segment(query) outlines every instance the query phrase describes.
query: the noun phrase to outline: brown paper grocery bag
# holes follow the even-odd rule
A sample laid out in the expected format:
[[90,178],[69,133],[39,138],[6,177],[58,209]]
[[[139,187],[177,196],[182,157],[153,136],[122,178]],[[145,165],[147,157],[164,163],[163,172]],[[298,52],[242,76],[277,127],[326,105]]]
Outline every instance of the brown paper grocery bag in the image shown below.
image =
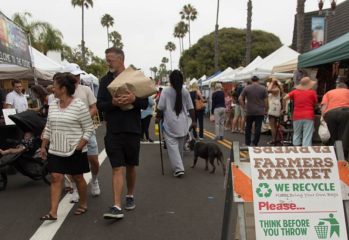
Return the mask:
[[[141,71],[135,70],[129,67],[121,73],[109,84],[108,89],[112,96],[117,96],[126,92],[127,90],[133,93],[136,97],[141,98],[145,98],[154,94],[157,92],[154,81],[144,75]],[[125,106],[122,110],[129,110],[133,108],[133,104],[129,106]]]
[[127,90],[131,91],[136,97],[141,98],[145,98],[154,94],[157,92],[154,81],[144,75],[141,71],[135,70],[133,68],[129,67],[121,73],[109,84],[108,89],[112,96],[116,96],[123,93]]

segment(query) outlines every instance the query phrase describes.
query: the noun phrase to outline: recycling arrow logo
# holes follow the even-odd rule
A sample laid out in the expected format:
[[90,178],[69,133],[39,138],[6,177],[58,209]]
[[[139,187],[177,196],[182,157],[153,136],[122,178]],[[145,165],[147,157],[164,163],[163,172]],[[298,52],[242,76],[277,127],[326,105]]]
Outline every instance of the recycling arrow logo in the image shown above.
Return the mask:
[[272,191],[268,183],[260,183],[257,188],[256,191],[256,192],[259,197],[267,197],[267,198],[271,196],[272,192]]

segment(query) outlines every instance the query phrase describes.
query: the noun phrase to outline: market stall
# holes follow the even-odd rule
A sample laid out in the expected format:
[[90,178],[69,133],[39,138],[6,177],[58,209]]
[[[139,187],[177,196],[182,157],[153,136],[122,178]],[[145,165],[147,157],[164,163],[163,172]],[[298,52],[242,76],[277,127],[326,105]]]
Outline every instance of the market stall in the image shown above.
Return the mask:
[[328,91],[335,88],[336,81],[339,77],[348,84],[348,79],[349,75],[348,71],[349,63],[349,32],[336,39],[318,48],[303,54],[299,56],[298,61],[298,69],[311,69],[316,72],[315,76],[316,76],[318,82],[318,86],[317,91],[320,98]]

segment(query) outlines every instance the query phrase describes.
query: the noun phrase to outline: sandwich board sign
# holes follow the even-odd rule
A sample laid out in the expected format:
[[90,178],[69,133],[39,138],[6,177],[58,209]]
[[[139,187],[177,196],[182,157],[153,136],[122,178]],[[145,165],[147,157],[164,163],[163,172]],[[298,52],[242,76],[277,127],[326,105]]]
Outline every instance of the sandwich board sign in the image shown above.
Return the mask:
[[335,152],[333,147],[325,146],[314,146],[310,147],[253,147],[249,148],[251,168],[253,199],[256,234],[256,240],[283,239],[301,240],[336,239],[340,240],[348,239],[346,229],[345,218],[343,208],[342,196],[337,163]]

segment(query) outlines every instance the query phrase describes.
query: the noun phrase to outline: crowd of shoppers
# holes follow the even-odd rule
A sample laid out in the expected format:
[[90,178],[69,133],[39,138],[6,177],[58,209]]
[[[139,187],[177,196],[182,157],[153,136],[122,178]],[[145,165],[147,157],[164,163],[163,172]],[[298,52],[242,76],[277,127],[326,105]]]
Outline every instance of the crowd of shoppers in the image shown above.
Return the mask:
[[[293,90],[285,94],[281,83],[274,76],[265,87],[257,76],[252,76],[250,84],[245,83],[235,84],[229,89],[224,89],[221,83],[215,83],[209,106],[197,83],[193,83],[186,90],[183,74],[178,70],[172,71],[169,76],[170,85],[156,95],[138,99],[130,90],[118,95],[112,95],[108,90],[108,85],[125,70],[125,55],[122,50],[112,47],[105,50],[105,56],[109,71],[101,78],[97,99],[89,87],[81,85],[80,76],[83,72],[77,64],[68,64],[63,73],[56,74],[53,79],[53,84],[46,89],[39,85],[31,86],[31,95],[39,102],[37,108],[31,108],[47,118],[46,126],[43,132],[40,152],[42,159],[47,160],[48,169],[51,174],[50,208],[47,214],[41,217],[41,220],[57,220],[58,205],[65,176],[73,182],[72,202],[78,203],[74,215],[81,215],[87,212],[87,184],[83,176],[84,173],[92,171],[91,194],[97,197],[101,192],[98,180],[99,165],[98,158],[98,147],[92,120],[99,110],[103,112],[106,125],[106,134],[104,140],[105,149],[111,166],[113,199],[111,206],[102,216],[106,219],[119,219],[124,217],[124,210],[132,210],[136,208],[135,194],[137,173],[136,168],[140,163],[140,142],[154,142],[149,133],[149,128],[155,108],[157,113],[156,122],[161,121],[161,127],[173,176],[180,178],[185,174],[183,159],[184,147],[188,137],[188,132],[192,131],[195,139],[200,141],[204,140],[204,117],[206,109],[214,119],[215,140],[224,140],[225,129],[234,133],[245,133],[245,146],[259,146],[263,122],[269,121],[272,138],[270,145],[276,144],[278,122],[287,108],[285,102],[289,99],[293,104],[292,118],[293,122],[293,146],[311,146],[314,129],[315,108],[317,104],[317,95],[314,89],[316,82],[305,76]],[[349,145],[349,91],[345,83],[338,83],[336,89],[329,91],[323,96],[321,104],[322,115],[327,123],[331,136],[328,144],[333,145],[336,140],[342,140],[345,154],[348,157]],[[0,92],[1,107],[14,108],[19,113],[29,109],[27,99],[23,92],[22,82],[16,80],[12,82],[13,90],[6,97]],[[126,181],[127,193],[123,198],[123,188]],[[133,105],[131,109],[125,110],[125,106]]]

